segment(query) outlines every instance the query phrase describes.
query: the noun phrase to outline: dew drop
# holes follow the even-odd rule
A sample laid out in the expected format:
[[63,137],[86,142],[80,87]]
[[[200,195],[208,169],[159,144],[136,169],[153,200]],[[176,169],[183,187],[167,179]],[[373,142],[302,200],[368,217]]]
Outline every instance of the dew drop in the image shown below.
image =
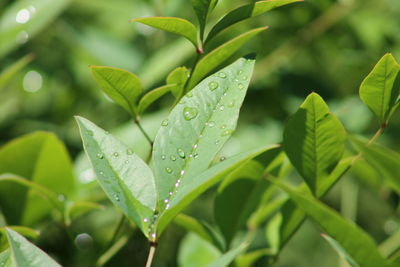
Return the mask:
[[154,240],[156,239],[156,233],[152,233],[152,235],[151,235]]
[[184,104],[187,103],[183,100],[182,100],[178,103],[180,104]]
[[172,155],[171,154],[170,158],[172,161],[176,161],[176,156]]
[[126,159],[125,164],[129,164],[129,160],[127,160]]
[[217,82],[213,81],[209,83],[208,86],[211,91],[213,91],[218,88],[219,84]]
[[113,155],[113,156],[117,158],[118,156],[119,158],[119,153],[118,152],[114,152]]
[[232,100],[227,106],[230,108],[234,107],[235,103],[235,100]]
[[222,161],[226,160],[226,157],[222,156],[220,157],[220,161]]
[[225,109],[224,105],[221,105],[219,108],[220,111],[223,111]]
[[244,75],[242,78],[243,81],[244,79],[244,81],[248,80],[248,76]]
[[230,130],[226,130],[221,133],[222,138],[223,136],[227,136],[231,135],[232,131]]
[[169,195],[172,196],[173,194],[173,192],[169,192]]
[[223,72],[219,72],[218,76],[221,78],[225,78],[228,76]]
[[169,199],[165,199],[164,202],[167,203],[169,202]]
[[97,156],[99,159],[103,159],[104,158],[104,154],[100,152],[98,154],[97,152]]
[[120,198],[118,194],[114,194],[113,196],[115,200],[119,202],[120,200]]
[[196,153],[192,156],[196,159],[198,158],[198,153]]
[[185,153],[182,149],[178,148],[180,149],[177,149],[177,154],[178,152],[179,157],[184,158],[185,158]]
[[180,171],[180,176],[183,176],[185,173],[185,171],[183,170]]
[[165,209],[169,209],[170,205],[169,202],[165,207]]
[[241,83],[239,83],[238,87],[241,91],[242,90],[244,89],[244,85]]
[[215,145],[218,145],[220,142],[220,140],[216,140],[215,143]]
[[127,149],[126,152],[127,155],[132,155],[133,154],[133,150],[129,149]]
[[102,177],[104,174],[104,172],[100,171],[99,173]]
[[193,149],[197,149],[198,145],[199,144],[194,144],[193,147]]
[[215,122],[213,121],[211,121],[207,123],[207,126],[211,128],[215,126]]
[[169,119],[166,119],[161,122],[161,126],[168,126],[169,121],[167,120]]
[[161,157],[162,160],[165,160],[166,158],[165,154],[164,156],[163,154]]
[[24,24],[28,22],[30,20],[31,16],[30,12],[28,12],[30,11],[26,9],[22,9],[20,10],[19,10],[16,16],[16,22],[20,24]]
[[148,218],[144,218],[143,220],[146,224],[148,222]]
[[186,107],[183,109],[183,113],[184,119],[188,121],[194,119],[198,114],[198,110],[195,108],[190,107]]
[[172,169],[168,167],[165,169],[167,173],[171,174],[172,173]]
[[89,130],[88,132],[87,130],[87,134],[90,136],[93,136],[93,134],[94,136],[93,131]]
[[226,127],[225,123],[224,125],[221,125],[220,127],[221,129],[225,129]]

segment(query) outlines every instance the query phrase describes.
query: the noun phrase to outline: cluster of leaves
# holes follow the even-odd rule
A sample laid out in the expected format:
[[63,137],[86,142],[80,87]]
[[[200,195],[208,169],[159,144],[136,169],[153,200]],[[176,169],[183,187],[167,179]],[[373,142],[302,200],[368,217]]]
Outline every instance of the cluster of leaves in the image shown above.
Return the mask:
[[[261,258],[273,264],[284,246],[308,216],[326,232],[324,237],[348,263],[354,266],[397,266],[399,262],[398,242],[388,249],[384,246],[378,247],[373,239],[359,227],[345,219],[320,200],[361,157],[365,157],[375,169],[384,173],[392,190],[398,194],[400,186],[396,176],[400,155],[388,148],[372,144],[387,126],[400,101],[400,66],[390,54],[385,55],[361,84],[360,97],[380,121],[380,127],[375,136],[367,143],[355,136],[348,138],[343,125],[329,110],[323,99],[316,93],[310,94],[298,110],[288,121],[284,131],[282,144],[263,147],[227,158],[216,156],[235,129],[238,117],[253,70],[255,60],[250,56],[240,59],[205,78],[212,71],[219,67],[253,36],[266,29],[260,28],[245,33],[207,53],[207,43],[221,31],[235,23],[293,1],[270,0],[257,2],[235,9],[222,18],[205,37],[205,27],[208,16],[218,1],[192,1],[199,20],[199,30],[190,22],[177,18],[141,18],[134,21],[182,35],[195,45],[200,56],[192,69],[180,67],[172,71],[166,79],[166,84],[143,95],[141,80],[134,74],[121,69],[92,65],[91,70],[101,89],[116,103],[129,112],[152,146],[151,155],[145,162],[130,148],[105,131],[86,119],[77,117],[84,147],[101,186],[108,197],[143,233],[153,246],[172,221],[193,232],[220,250],[204,266],[226,266],[235,261],[236,266],[249,266]],[[3,148],[0,153],[4,163],[0,198],[3,213],[9,223],[32,222],[49,213],[49,208],[38,196],[42,196],[58,210],[60,220],[66,227],[73,217],[100,206],[95,203],[66,201],[74,186],[68,157],[59,141],[51,135],[41,133],[16,140]],[[38,234],[29,228],[7,227],[3,232],[2,246],[6,249],[0,255],[0,263],[6,266],[59,266],[48,256],[16,232],[33,238]],[[176,103],[161,125],[153,141],[141,125],[140,117],[151,104],[169,91],[175,97]],[[214,203],[216,225],[210,225],[179,213],[201,194],[223,179]],[[258,231],[265,229],[268,247],[256,250],[248,249]],[[293,166],[305,181],[294,189],[284,181]],[[23,153],[26,160],[33,164],[26,170],[18,170],[19,162],[15,162],[21,147],[30,147],[31,153]],[[65,181],[71,181],[59,192],[51,185],[51,177],[61,177]],[[349,156],[345,154],[347,138],[353,145],[357,154]],[[15,213],[6,211],[15,209],[14,197],[20,200],[21,214],[14,218]],[[43,206],[43,214],[29,214],[30,205]],[[15,182],[31,188],[31,192],[13,187]],[[39,163],[46,158],[54,161],[50,168]],[[52,156],[58,148],[57,157]],[[24,208],[28,213],[21,213]]]

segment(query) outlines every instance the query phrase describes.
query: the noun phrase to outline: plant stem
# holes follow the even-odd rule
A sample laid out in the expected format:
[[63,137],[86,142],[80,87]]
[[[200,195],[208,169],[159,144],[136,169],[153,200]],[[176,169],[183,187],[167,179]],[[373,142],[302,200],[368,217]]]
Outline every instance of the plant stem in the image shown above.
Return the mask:
[[142,133],[146,139],[149,143],[152,148],[153,146],[153,142],[152,140],[142,126],[140,122],[139,116],[138,118],[137,116],[134,120],[134,121],[137,125],[139,129]]
[[157,243],[155,242],[150,242],[150,248],[147,261],[146,263],[146,267],[151,267],[154,256],[156,251]]
[[109,249],[115,242],[117,238],[117,237],[121,230],[123,225],[124,225],[125,221],[125,217],[122,213],[116,228],[115,229],[111,239],[107,246],[107,249]]

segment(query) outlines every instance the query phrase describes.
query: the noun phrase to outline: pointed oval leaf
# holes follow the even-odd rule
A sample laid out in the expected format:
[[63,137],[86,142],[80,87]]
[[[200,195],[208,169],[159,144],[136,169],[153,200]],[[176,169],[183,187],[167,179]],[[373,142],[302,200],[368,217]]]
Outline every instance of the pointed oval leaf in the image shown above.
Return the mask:
[[184,97],[171,112],[167,119],[163,121],[155,139],[153,153],[153,160],[158,194],[162,210],[168,205],[168,201],[175,190],[176,184],[180,185],[191,182],[194,177],[207,169],[216,154],[227,140],[235,129],[239,113],[250,79],[254,64],[254,60],[241,58],[234,63],[206,79]]
[[289,119],[285,128],[283,137],[284,149],[288,157],[297,170],[315,195],[317,191],[320,181],[332,171],[342,157],[346,135],[344,128],[339,120],[329,111],[328,107],[320,96],[315,93],[311,93],[306,99],[297,112]]
[[358,226],[342,217],[335,211],[311,196],[307,196],[303,193],[298,192],[283,184],[278,182],[276,182],[284,191],[288,193],[290,197],[296,204],[299,207],[325,231],[340,244],[355,261],[361,266],[367,267],[386,266],[386,263],[384,259],[380,254],[374,240]]
[[14,266],[19,267],[36,267],[40,266],[57,267],[62,267],[43,251],[31,243],[22,236],[16,232],[8,228],[7,230],[6,228],[8,240],[10,245],[11,256]]
[[132,115],[135,116],[137,112],[136,109],[136,104],[139,97],[142,94],[143,90],[140,79],[134,74],[125,70],[117,68],[104,66],[91,66],[90,68],[94,77],[98,84],[105,94],[122,107]]
[[175,84],[175,85],[172,89],[171,87],[171,92],[174,96],[175,98],[179,99],[183,93],[184,86],[186,82],[190,76],[190,71],[185,67],[179,67],[175,69],[168,75],[168,76],[166,80],[167,84]]
[[268,0],[266,1],[260,1],[250,4],[245,5],[237,8],[233,10],[228,13],[212,28],[207,37],[207,42],[217,35],[218,33],[231,26],[239,22],[247,19],[253,17],[258,16],[262,14],[275,8],[295,2],[300,2],[304,0]]
[[218,0],[191,0],[192,5],[194,9],[198,19],[200,27],[200,38],[203,39],[203,38],[205,27],[209,13],[213,10],[218,2]]
[[80,130],[81,136],[86,153],[92,165],[101,186],[113,204],[121,209],[126,216],[136,223],[146,236],[148,235],[148,228],[150,219],[155,210],[157,195],[155,189],[154,178],[152,172],[145,162],[141,159],[131,150],[112,136],[91,122],[81,117],[76,117]]
[[175,17],[146,17],[133,19],[132,18],[131,22],[137,22],[156,28],[169,32],[177,34],[182,36],[188,39],[197,49],[197,30],[195,26],[190,22],[184,19]]
[[383,56],[364,80],[360,87],[359,94],[361,99],[378,118],[382,124],[386,124],[389,119],[400,93],[400,66],[391,54],[387,54]]
[[185,266],[196,267],[203,267],[212,262],[220,257],[221,253],[218,249],[209,242],[203,239],[197,235],[193,233],[189,232],[182,240],[180,244],[179,249],[177,261],[178,261],[178,266],[185,267]]
[[274,146],[264,147],[247,152],[241,153],[225,160],[215,165],[193,178],[192,178],[190,183],[182,183],[169,203],[170,204],[169,208],[164,210],[161,214],[157,222],[157,234],[161,234],[165,228],[172,219],[195,199],[209,188],[225,177],[229,173],[238,168],[251,159],[265,152],[276,149],[280,145],[272,145]]
[[237,51],[241,47],[248,41],[253,37],[262,32],[266,30],[269,27],[263,27],[254,29],[244,33],[229,41],[220,46],[209,53],[200,60],[193,71],[188,84],[188,88],[191,89],[197,84],[209,73],[213,70],[220,65]]
[[172,89],[176,87],[176,84],[168,84],[170,85],[165,85],[152,90],[147,93],[143,96],[139,102],[138,109],[138,114],[143,114],[144,111],[154,102],[167,93]]

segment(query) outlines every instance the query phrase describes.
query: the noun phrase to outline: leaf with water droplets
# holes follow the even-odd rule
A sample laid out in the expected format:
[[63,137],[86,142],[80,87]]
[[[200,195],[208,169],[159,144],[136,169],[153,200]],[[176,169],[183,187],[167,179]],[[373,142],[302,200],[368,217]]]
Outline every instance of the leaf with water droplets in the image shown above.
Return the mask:
[[268,0],[266,1],[260,1],[242,6],[235,9],[226,14],[210,31],[207,37],[207,42],[210,40],[220,32],[225,29],[239,22],[252,17],[258,16],[262,14],[275,8],[295,2],[304,1],[302,0]]
[[152,90],[147,93],[143,96],[139,102],[138,107],[138,114],[142,114],[151,104],[163,96],[167,93],[172,89],[176,87],[176,84],[168,84],[170,85],[165,85]]
[[100,87],[104,92],[105,94],[131,114],[132,116],[136,116],[137,112],[137,102],[139,98],[143,91],[140,79],[134,74],[125,70],[117,68],[112,67],[100,66],[90,66],[93,75]]
[[8,239],[10,246],[10,257],[12,262],[12,266],[36,267],[41,266],[58,267],[62,267],[43,251],[31,243],[26,239],[22,236],[16,232],[8,228],[6,230]]
[[[81,135],[86,153],[90,160],[99,182],[101,186],[109,198],[116,206],[120,208],[127,217],[136,223],[146,236],[148,236],[148,224],[145,224],[143,220],[152,216],[155,210],[157,194],[156,194],[154,178],[151,170],[142,159],[141,159],[128,148],[114,137],[84,118],[76,117],[80,129]],[[94,132],[93,137],[87,134],[88,129]],[[99,158],[97,153],[102,153],[103,157]],[[124,163],[128,160],[129,164]]]
[[[227,75],[223,79],[217,75],[213,75],[203,81],[191,91],[191,98],[187,95],[182,98],[182,104],[177,104],[168,117],[168,121],[174,122],[160,128],[155,139],[153,154],[154,169],[158,194],[161,200],[169,197],[168,192],[175,191],[175,185],[178,179],[182,179],[178,186],[191,182],[194,177],[208,168],[211,162],[227,140],[236,126],[240,108],[247,90],[238,90],[236,81],[239,77],[239,70],[250,78],[254,64],[254,60],[242,58],[222,70]],[[218,107],[226,105],[234,99],[236,100],[237,105],[228,112],[225,110],[220,110]],[[162,155],[166,155],[167,159],[174,155],[177,159],[176,161],[166,160],[162,160]],[[227,133],[217,127],[211,127],[214,125],[222,125],[226,125]],[[209,84],[213,83],[218,84],[215,90],[209,90]],[[247,88],[249,80],[243,82]],[[166,172],[166,168],[170,168],[172,173]],[[214,143],[218,138],[219,144]],[[160,207],[161,210],[165,208],[165,205]]]
[[11,267],[12,265],[10,256],[10,252],[8,249],[1,252],[0,253],[0,266],[3,267]]
[[[223,44],[210,52],[207,55],[200,59],[193,71],[188,83],[188,88],[190,89],[200,82],[203,78],[226,60],[231,56],[246,43],[253,37],[267,29],[267,27],[262,27],[255,29],[251,30],[240,35]],[[216,89],[215,85],[210,85],[210,90]],[[228,78],[220,77],[219,76],[221,85],[223,80]],[[222,71],[229,77],[231,75],[226,71]],[[235,78],[239,79],[243,76],[235,75]],[[247,72],[246,76],[250,77],[251,75]],[[248,83],[248,80],[243,81],[244,84]],[[242,85],[243,89],[246,86]],[[208,83],[212,82],[210,79]]]
[[137,22],[156,28],[169,32],[177,34],[182,36],[186,38],[191,42],[192,42],[195,47],[197,47],[197,29],[192,23],[187,20],[181,18],[173,17],[146,17],[142,18],[132,19],[131,22]]

